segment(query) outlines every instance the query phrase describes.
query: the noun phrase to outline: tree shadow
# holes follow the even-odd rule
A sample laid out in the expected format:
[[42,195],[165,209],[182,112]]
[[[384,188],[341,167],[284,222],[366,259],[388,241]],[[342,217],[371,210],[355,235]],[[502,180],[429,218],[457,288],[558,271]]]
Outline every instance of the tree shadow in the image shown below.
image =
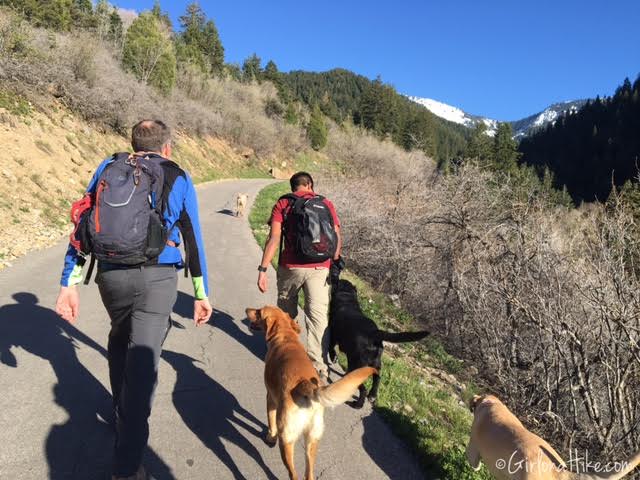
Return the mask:
[[[265,341],[263,332],[254,332],[249,327],[249,320],[245,318],[239,322],[225,312],[219,310],[215,310],[208,323],[215,328],[219,329],[242,345],[259,359],[264,360],[267,350],[267,346]],[[174,312],[178,315],[188,318],[192,315],[194,297],[183,292],[179,291],[176,303],[174,307]],[[246,330],[241,328],[240,324],[246,325]]]
[[[113,444],[113,427],[97,418],[109,419],[113,417],[111,396],[107,389],[94,377],[78,359],[76,351],[82,344],[101,354],[106,360],[107,352],[103,347],[72,325],[62,319],[52,310],[38,305],[38,297],[25,291],[12,295],[17,303],[0,306],[0,368],[21,368],[11,348],[18,347],[50,363],[57,379],[53,389],[55,403],[67,412],[69,418],[64,424],[52,424],[45,443],[45,452],[49,469],[49,479],[54,480],[80,479],[85,480],[110,478]],[[156,472],[166,474],[161,478],[171,478],[168,467],[156,456],[157,460],[154,465]],[[25,377],[26,382],[38,381],[38,376]],[[49,410],[38,408],[38,415],[47,415]]]
[[240,432],[239,427],[257,437],[262,438],[267,427],[239,404],[235,397],[195,364],[196,360],[184,354],[165,350],[161,357],[173,367],[177,375],[177,380],[172,396],[174,405],[184,422],[200,441],[220,459],[237,480],[245,478],[224,445],[223,440],[235,444],[256,461],[269,479],[278,479],[265,463],[257,448]]

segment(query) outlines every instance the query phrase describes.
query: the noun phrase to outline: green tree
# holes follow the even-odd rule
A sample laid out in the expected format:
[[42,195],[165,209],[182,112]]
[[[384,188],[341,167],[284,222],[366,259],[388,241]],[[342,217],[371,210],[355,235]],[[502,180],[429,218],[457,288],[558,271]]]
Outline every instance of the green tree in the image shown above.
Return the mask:
[[77,28],[87,29],[95,26],[95,18],[93,14],[93,5],[91,0],[74,0],[71,9],[71,15],[73,26]]
[[287,123],[293,125],[297,124],[298,122],[298,115],[295,104],[294,102],[289,102],[287,106],[284,117],[286,122]]
[[106,0],[98,0],[95,7],[94,14],[94,21],[97,34],[100,39],[104,40],[108,39],[110,26],[110,19],[111,13],[113,9]]
[[314,150],[318,151],[325,147],[327,142],[328,132],[326,123],[320,107],[316,104],[313,109],[311,115],[310,120],[307,126],[307,135]]
[[262,72],[261,67],[261,60],[255,52],[251,56],[247,57],[243,63],[242,68],[242,75],[243,81],[248,82],[255,81],[260,81]]
[[123,23],[121,18],[116,9],[114,8],[109,18],[109,27],[108,36],[110,40],[117,44],[121,44],[122,39],[124,32]]
[[127,32],[123,49],[123,66],[134,74],[140,80],[159,89],[163,93],[168,94],[175,84],[176,76],[176,60],[174,47],[169,35],[159,19],[150,12],[144,12],[132,24]]
[[498,124],[497,130],[494,139],[493,166],[496,170],[513,174],[517,172],[518,168],[518,160],[520,155],[516,141],[513,138],[513,134],[511,125],[505,122]]
[[71,14],[73,0],[42,0],[37,3],[34,18],[37,25],[58,30],[69,30],[72,24],[72,18]]
[[396,98],[397,94],[391,86],[383,84],[379,77],[363,92],[359,106],[359,123],[366,128],[375,132],[378,136],[383,137],[387,135],[395,135],[398,131],[398,127],[399,119]]
[[152,8],[151,13],[156,19],[160,21],[162,25],[163,25],[170,30],[172,30],[172,23],[170,18],[167,13],[162,11],[161,5],[159,0],[155,0]]
[[480,121],[476,123],[465,153],[465,157],[483,164],[493,163],[493,141],[487,133],[487,126],[484,122]]
[[198,66],[203,72],[210,73],[222,73],[224,66],[224,49],[220,40],[217,29],[213,21],[207,19],[205,14],[197,2],[188,4],[185,14],[180,17],[180,23],[182,28],[182,32],[178,39],[178,57],[181,62],[187,62]]
[[224,66],[224,48],[220,39],[217,28],[212,20],[208,20],[204,26],[202,34],[202,40],[201,47],[210,69],[211,73],[221,73]]

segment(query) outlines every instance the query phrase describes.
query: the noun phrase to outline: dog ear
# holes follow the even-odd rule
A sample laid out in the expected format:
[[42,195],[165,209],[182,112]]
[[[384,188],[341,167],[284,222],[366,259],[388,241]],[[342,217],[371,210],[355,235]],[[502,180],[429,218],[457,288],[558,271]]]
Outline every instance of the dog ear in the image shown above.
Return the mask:
[[265,332],[265,337],[268,342],[275,333],[275,328],[277,321],[277,317],[273,313],[272,308],[265,307],[259,311],[261,320],[261,324]]
[[484,396],[478,395],[474,395],[470,402],[469,407],[471,412],[474,413],[476,408],[477,404],[483,400]]

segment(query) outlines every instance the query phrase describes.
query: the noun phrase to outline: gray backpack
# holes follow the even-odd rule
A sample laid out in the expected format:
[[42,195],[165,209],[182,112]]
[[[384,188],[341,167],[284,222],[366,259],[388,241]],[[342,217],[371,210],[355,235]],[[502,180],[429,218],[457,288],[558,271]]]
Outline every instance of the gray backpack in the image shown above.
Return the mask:
[[164,171],[157,159],[162,157],[154,156],[156,160],[146,156],[124,153],[114,154],[113,160],[103,171],[97,181],[93,205],[83,220],[85,224],[83,243],[94,258],[104,262],[123,265],[137,265],[145,263],[157,257],[165,247],[168,233],[163,220],[164,199],[163,195]]

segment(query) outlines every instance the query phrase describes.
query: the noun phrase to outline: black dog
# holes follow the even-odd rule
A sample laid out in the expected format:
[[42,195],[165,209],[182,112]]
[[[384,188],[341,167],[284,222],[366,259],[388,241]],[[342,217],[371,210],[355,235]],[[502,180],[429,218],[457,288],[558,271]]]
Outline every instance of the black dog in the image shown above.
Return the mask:
[[[430,334],[426,331],[393,333],[380,330],[373,321],[364,315],[359,305],[356,287],[347,280],[340,280],[333,285],[333,289],[329,319],[330,337],[329,356],[334,363],[338,355],[334,347],[339,346],[340,350],[347,356],[348,366],[348,373],[363,366],[371,366],[380,371],[383,348],[383,341],[395,343],[417,341]],[[379,374],[374,374],[373,379],[373,384],[368,396],[369,401],[375,404],[380,380]],[[366,389],[362,384],[359,388],[359,399],[351,404],[354,408],[363,408],[366,394]]]

